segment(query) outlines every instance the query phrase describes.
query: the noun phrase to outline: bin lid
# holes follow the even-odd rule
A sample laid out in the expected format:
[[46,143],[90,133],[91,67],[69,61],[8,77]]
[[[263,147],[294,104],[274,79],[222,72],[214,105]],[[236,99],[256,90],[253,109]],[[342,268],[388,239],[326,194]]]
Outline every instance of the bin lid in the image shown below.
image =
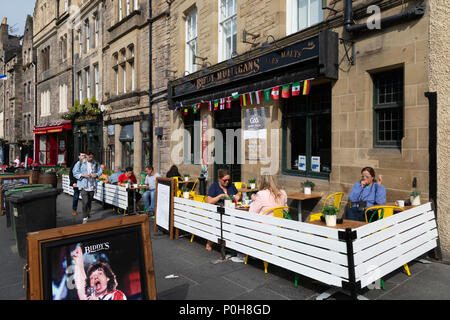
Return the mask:
[[59,194],[59,190],[55,188],[48,188],[46,189],[41,189],[29,190],[6,196],[6,200],[16,204],[19,203],[27,202],[35,199],[55,196]]
[[6,192],[5,193],[6,196],[15,194],[20,193],[26,191],[33,190],[37,190],[53,188],[54,187],[50,184],[33,184],[29,185],[23,184],[25,185],[21,185],[14,187],[15,188],[9,190]]

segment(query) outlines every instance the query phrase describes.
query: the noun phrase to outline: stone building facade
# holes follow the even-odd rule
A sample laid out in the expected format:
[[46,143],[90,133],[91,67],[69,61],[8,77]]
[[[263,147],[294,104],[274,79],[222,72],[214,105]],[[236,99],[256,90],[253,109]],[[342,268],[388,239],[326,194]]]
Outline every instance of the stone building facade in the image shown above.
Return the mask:
[[[371,166],[383,179],[388,202],[408,198],[413,189],[420,190],[422,202],[432,200],[446,208],[444,188],[436,196],[432,179],[445,165],[445,147],[438,143],[438,160],[438,165],[429,159],[433,156],[430,132],[434,130],[429,112],[430,104],[425,93],[441,90],[438,105],[439,122],[438,141],[445,141],[445,109],[448,104],[445,84],[449,80],[445,70],[431,74],[440,65],[447,65],[440,50],[446,51],[443,13],[436,14],[445,4],[441,1],[364,1],[330,0],[325,9],[310,4],[300,9],[297,1],[202,1],[186,0],[172,3],[170,11],[170,70],[177,70],[169,85],[169,103],[172,133],[179,129],[201,133],[187,141],[187,132],[173,136],[170,146],[172,163],[178,164],[181,172],[197,176],[207,168],[209,184],[216,179],[217,168],[229,167],[235,181],[247,181],[260,175],[263,168],[275,174],[280,186],[288,192],[300,191],[302,182],[309,179],[315,183],[315,191],[324,193],[320,201],[304,202],[304,220],[310,212],[320,209],[326,196],[335,192],[344,192],[341,215],[353,184],[360,180],[362,167]],[[300,81],[303,90],[305,80],[310,80],[309,94],[305,96],[264,100],[242,108],[239,99],[233,99],[231,110],[210,111],[208,102],[230,97],[237,91],[240,95],[278,86],[281,94],[282,86]],[[240,151],[240,164],[213,163],[223,141],[215,144],[211,136],[226,129],[241,130],[240,142],[234,151]],[[254,115],[264,109],[266,134],[258,142],[246,137],[246,111]],[[438,209],[438,220],[442,221],[440,233],[446,237],[450,227],[444,212]],[[304,50],[316,48],[316,42],[319,47],[317,57],[305,58]],[[375,24],[377,11],[382,22],[379,28]],[[202,148],[204,131],[207,138],[207,149]],[[224,148],[224,160],[233,150]],[[198,112],[194,113],[193,105],[200,106]],[[348,1],[353,9],[346,11]],[[264,154],[257,154],[258,148],[262,148]],[[271,64],[278,64],[278,69],[272,68]],[[195,143],[201,148],[192,150]],[[257,70],[250,67],[257,62]]]
[[8,164],[15,159],[15,156],[20,154],[17,142],[21,137],[21,127],[18,118],[21,114],[20,110],[22,101],[22,90],[20,84],[22,77],[21,67],[22,58],[21,51],[22,41],[22,37],[9,34],[9,26],[7,23],[7,18],[4,18],[0,26],[0,53],[1,57],[0,64],[0,74],[5,75],[7,80],[0,80],[0,99],[1,103],[0,118],[0,144],[1,154],[0,159],[4,164]]
[[33,46],[33,16],[27,16],[22,43],[22,64],[21,68],[23,73],[22,79],[23,97],[21,120],[21,133],[22,137],[19,141],[19,146],[21,149],[21,159],[25,160],[26,155],[34,159],[34,136],[33,132],[35,120],[35,80],[36,75],[35,71],[36,65],[36,53]]

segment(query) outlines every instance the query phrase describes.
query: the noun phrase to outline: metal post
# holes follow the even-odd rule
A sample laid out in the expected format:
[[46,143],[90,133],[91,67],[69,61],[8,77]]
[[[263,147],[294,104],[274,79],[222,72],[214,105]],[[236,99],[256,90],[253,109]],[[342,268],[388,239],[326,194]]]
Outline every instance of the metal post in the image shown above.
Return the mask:
[[345,228],[345,232],[339,231],[339,239],[346,241],[347,251],[348,268],[349,276],[349,282],[343,284],[343,288],[350,290],[350,295],[353,300],[356,300],[358,297],[357,293],[358,285],[356,282],[355,269],[354,257],[353,242],[356,238],[356,231],[354,231],[350,228]]
[[223,239],[223,214],[225,213],[225,209],[226,208],[218,206],[220,207],[217,207],[217,211],[220,215],[220,235],[221,253],[221,259],[224,260],[225,258],[225,243]]

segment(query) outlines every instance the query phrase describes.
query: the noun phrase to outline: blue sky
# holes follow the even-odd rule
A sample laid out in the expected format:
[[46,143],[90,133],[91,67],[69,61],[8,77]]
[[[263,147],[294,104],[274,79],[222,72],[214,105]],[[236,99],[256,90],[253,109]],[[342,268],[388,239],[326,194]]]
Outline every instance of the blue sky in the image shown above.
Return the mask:
[[8,25],[15,28],[13,35],[14,34],[24,35],[23,34],[27,16],[29,13],[32,17],[36,0],[0,0],[0,23],[5,15],[8,19]]

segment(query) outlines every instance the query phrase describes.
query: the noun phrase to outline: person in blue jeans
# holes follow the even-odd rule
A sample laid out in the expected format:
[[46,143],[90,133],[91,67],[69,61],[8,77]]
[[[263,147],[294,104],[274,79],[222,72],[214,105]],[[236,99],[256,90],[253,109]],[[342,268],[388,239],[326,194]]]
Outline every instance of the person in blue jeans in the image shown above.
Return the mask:
[[80,152],[78,157],[78,161],[74,161],[70,169],[69,177],[70,181],[70,185],[72,186],[74,191],[72,203],[72,215],[77,215],[78,199],[79,201],[80,190],[77,186],[77,180],[74,176],[73,173],[73,169],[77,163],[81,161],[82,162],[86,157],[86,153],[82,151],[83,152]]
[[[366,167],[361,170],[361,180],[355,183],[349,195],[349,199],[351,202],[351,207],[346,213],[346,219],[350,220],[365,221],[364,209],[376,205],[382,205],[386,203],[386,190],[382,183],[382,177],[380,174],[376,180],[374,168]],[[365,204],[362,210],[357,210],[357,206],[362,202]]]
[[145,205],[145,209],[147,214],[152,215],[154,214],[155,206],[155,198],[156,182],[156,178],[161,177],[161,175],[160,174],[155,172],[153,167],[152,165],[148,165],[145,169],[146,176],[145,181],[145,183],[148,187],[148,189],[143,195]]

